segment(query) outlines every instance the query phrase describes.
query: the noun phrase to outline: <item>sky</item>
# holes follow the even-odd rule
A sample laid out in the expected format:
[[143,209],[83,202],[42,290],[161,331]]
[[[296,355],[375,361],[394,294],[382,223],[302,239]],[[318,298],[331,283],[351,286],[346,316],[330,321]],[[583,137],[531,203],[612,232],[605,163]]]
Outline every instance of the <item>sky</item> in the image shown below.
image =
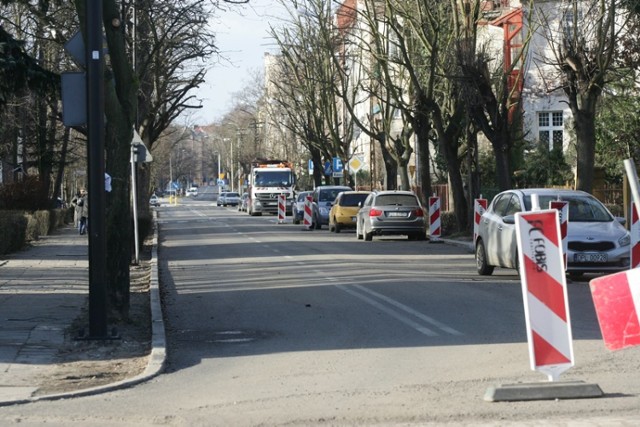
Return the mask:
[[217,37],[217,45],[226,60],[219,61],[213,59],[207,64],[210,68],[206,76],[206,82],[200,89],[196,96],[203,98],[203,108],[194,113],[195,123],[202,125],[206,125],[218,120],[226,113],[231,110],[233,103],[233,94],[239,92],[251,82],[251,71],[263,70],[263,60],[265,52],[276,53],[275,44],[269,35],[269,21],[277,27],[282,21],[277,19],[277,15],[284,16],[283,7],[277,0],[249,0],[249,4],[227,6],[225,11],[219,11],[218,16],[210,22]]

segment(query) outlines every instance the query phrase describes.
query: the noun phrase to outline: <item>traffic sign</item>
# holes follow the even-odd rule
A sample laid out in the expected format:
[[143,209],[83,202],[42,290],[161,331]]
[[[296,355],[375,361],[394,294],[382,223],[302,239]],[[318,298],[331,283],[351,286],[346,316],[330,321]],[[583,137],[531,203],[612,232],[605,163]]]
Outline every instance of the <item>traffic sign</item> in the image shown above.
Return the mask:
[[332,173],[332,167],[331,162],[327,161],[326,161],[324,165],[324,174],[325,176],[333,174]]
[[344,168],[343,163],[341,159],[335,156],[332,160],[332,164],[333,172],[332,176],[335,177],[342,177],[344,172]]
[[352,157],[349,162],[348,164],[349,166],[349,170],[354,173],[356,173],[360,170],[365,166],[365,163],[360,155],[355,155],[357,156]]

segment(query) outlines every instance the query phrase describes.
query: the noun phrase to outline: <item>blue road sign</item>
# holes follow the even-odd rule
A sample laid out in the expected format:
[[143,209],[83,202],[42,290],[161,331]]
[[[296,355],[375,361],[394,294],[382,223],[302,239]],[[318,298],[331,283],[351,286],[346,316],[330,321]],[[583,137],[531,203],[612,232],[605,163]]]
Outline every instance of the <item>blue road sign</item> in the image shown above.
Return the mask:
[[332,173],[332,169],[331,162],[327,161],[326,161],[324,165],[324,174],[325,176],[333,174]]
[[342,160],[340,159],[341,158],[335,157],[333,159],[333,172],[339,173],[343,172],[344,169]]

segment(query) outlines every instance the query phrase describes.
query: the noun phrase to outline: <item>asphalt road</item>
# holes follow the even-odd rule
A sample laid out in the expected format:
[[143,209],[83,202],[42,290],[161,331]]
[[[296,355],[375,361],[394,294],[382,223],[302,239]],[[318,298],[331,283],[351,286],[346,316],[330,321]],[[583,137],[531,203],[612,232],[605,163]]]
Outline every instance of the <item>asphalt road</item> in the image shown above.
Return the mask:
[[461,247],[388,237],[368,242],[356,240],[354,232],[330,233],[326,230],[308,231],[290,221],[279,225],[275,216],[251,217],[232,208],[216,207],[205,188],[198,197],[160,208],[160,275],[169,347],[167,372],[148,383],[105,395],[0,409],[0,424],[109,426],[116,425],[481,425],[636,425],[640,418],[639,349],[610,353],[602,343],[587,282],[569,283],[576,366],[561,376],[561,380],[597,383],[607,395],[599,399],[517,402],[487,402],[482,398],[489,387],[503,384],[546,381],[546,376],[530,370],[520,283],[514,271],[498,270],[490,277],[480,277],[475,272],[473,256]]

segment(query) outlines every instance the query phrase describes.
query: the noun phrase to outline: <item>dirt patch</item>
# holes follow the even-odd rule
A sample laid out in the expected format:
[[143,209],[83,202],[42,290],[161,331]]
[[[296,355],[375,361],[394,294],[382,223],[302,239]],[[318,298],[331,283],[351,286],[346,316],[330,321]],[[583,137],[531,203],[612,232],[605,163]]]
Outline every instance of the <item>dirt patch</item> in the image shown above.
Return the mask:
[[44,395],[71,392],[109,384],[137,376],[143,372],[147,365],[152,340],[149,289],[151,268],[150,261],[151,247],[146,245],[141,252],[139,265],[130,267],[131,281],[130,308],[128,319],[117,321],[109,320],[109,327],[117,330],[118,338],[106,340],[78,340],[78,332],[83,325],[88,325],[88,309],[84,309],[81,315],[65,333],[65,341],[57,355],[57,363],[50,375],[44,376],[36,395]]

